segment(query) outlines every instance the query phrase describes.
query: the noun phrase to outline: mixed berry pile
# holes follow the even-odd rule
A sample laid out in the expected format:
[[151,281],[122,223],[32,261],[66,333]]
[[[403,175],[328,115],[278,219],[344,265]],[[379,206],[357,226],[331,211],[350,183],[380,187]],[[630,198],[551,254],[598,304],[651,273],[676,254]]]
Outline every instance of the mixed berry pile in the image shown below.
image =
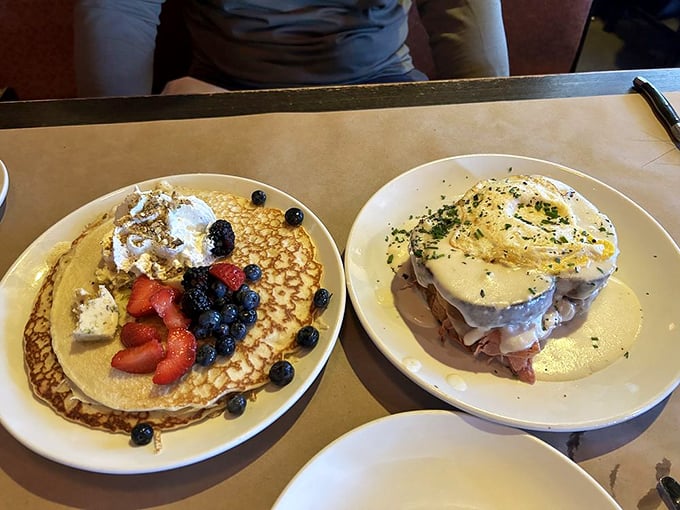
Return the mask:
[[204,366],[209,366],[215,361],[217,356],[230,356],[236,348],[236,343],[244,339],[247,333],[257,320],[257,309],[260,303],[260,295],[249,286],[263,276],[258,265],[248,265],[242,270],[233,264],[223,263],[208,267],[189,268],[185,271],[182,283],[184,293],[181,302],[182,311],[191,319],[190,330],[198,341],[202,342],[197,351],[196,362]]
[[[257,291],[257,283],[263,276],[261,268],[256,264],[249,264],[242,268],[229,262],[222,261],[209,266],[187,268],[182,276],[181,290],[144,276],[136,278],[126,310],[135,319],[124,325],[121,332],[121,338],[124,348],[115,355],[111,363],[113,367],[131,373],[154,373],[153,382],[157,384],[169,384],[178,380],[196,365],[209,367],[220,357],[231,357],[258,319],[260,295]],[[213,245],[212,254],[222,258],[229,257],[237,244],[231,224],[220,218],[210,226],[208,235]],[[280,360],[273,364],[269,372],[270,381],[279,388],[293,381],[295,373],[293,365],[287,360]],[[296,333],[296,344],[308,349],[315,348],[319,339],[319,331],[309,324]],[[140,423],[132,429],[131,440],[136,445],[148,444],[153,438],[153,427],[147,423]],[[234,393],[227,398],[226,410],[233,415],[240,415],[245,411],[247,400],[242,393]],[[318,314],[328,306],[332,294],[322,287],[315,292],[312,307]],[[284,219],[289,226],[296,227],[303,223],[304,213],[294,206],[285,212]],[[166,336],[151,322],[145,322],[145,318],[155,315],[161,318],[167,330]],[[259,189],[250,196],[254,205],[264,205],[266,194]]]

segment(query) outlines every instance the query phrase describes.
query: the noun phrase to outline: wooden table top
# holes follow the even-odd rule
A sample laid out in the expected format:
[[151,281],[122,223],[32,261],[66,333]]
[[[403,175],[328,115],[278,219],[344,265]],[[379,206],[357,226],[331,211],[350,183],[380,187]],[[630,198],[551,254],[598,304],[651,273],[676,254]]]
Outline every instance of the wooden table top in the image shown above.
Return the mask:
[[[85,99],[0,103],[0,154],[10,173],[9,195],[0,213],[0,274],[4,274],[37,237],[74,210],[112,191],[148,179],[183,173],[218,173],[250,178],[287,192],[309,207],[325,224],[343,255],[354,219],[370,197],[390,180],[417,166],[446,157],[468,154],[513,154],[554,162],[590,175],[633,199],[664,227],[671,244],[680,239],[680,153],[641,96],[630,93],[634,75],[644,75],[666,93],[673,104],[680,107],[680,69],[667,69],[363,86],[239,92],[211,95]],[[245,443],[197,464],[159,473],[119,476],[82,471],[51,461],[26,447],[5,428],[0,426],[0,508],[52,509],[75,508],[270,508],[290,479],[320,450],[345,433],[378,418],[411,410],[456,409],[418,386],[379,351],[348,300],[339,338],[324,370],[299,400],[281,417]],[[657,510],[664,507],[655,490],[657,478],[670,473],[680,479],[680,396],[675,391],[641,414],[598,430],[531,433],[576,462],[625,509]],[[680,306],[676,299],[667,301],[667,335],[679,335]],[[13,312],[0,321],[0,356],[16,338],[3,334],[9,323],[24,320]],[[26,381],[18,359],[11,379],[22,389]],[[78,449],[78,426],[67,440]],[[13,310],[11,294],[0,310]],[[33,292],[36,282],[26,281],[26,292]],[[194,441],[201,441],[199,424]]]

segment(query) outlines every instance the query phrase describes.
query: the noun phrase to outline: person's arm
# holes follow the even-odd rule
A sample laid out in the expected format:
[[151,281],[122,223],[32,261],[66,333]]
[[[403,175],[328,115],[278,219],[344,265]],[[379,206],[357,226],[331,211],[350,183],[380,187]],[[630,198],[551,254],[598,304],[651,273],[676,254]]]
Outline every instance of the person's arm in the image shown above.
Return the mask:
[[500,0],[415,0],[424,27],[428,34],[433,58],[437,71],[437,78],[443,79],[494,76],[507,76],[509,72],[508,52]]
[[153,64],[156,36],[161,8],[164,0],[76,0],[74,11],[74,53],[78,94],[82,97],[140,95],[151,93],[153,77]]

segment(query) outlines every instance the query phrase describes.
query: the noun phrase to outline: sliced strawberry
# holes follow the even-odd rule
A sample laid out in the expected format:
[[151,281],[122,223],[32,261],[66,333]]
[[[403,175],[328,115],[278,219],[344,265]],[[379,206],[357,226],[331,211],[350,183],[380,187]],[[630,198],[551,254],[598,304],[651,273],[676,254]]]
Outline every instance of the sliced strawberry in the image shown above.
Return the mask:
[[189,371],[195,362],[197,342],[193,334],[188,330],[179,328],[169,329],[168,334],[166,347],[167,351],[166,357],[157,364],[153,379],[154,383],[163,385],[173,383]]
[[237,291],[245,282],[246,278],[244,271],[239,267],[230,263],[218,263],[211,266],[209,273],[221,280],[224,283],[233,291]]
[[153,308],[162,320],[168,329],[181,328],[186,330],[192,321],[183,314],[180,307],[175,301],[177,292],[174,288],[166,287],[159,290],[151,296],[150,301]]
[[151,373],[155,371],[158,364],[164,357],[165,353],[162,345],[158,340],[152,339],[140,345],[125,348],[114,355],[111,361],[111,366],[119,370],[130,373]]
[[120,337],[123,344],[127,347],[131,347],[143,344],[151,340],[161,341],[162,338],[159,332],[154,326],[144,323],[128,322],[122,326]]
[[150,300],[151,296],[166,286],[157,280],[153,280],[142,274],[133,282],[131,294],[126,307],[128,313],[134,317],[140,317],[151,314],[155,311]]

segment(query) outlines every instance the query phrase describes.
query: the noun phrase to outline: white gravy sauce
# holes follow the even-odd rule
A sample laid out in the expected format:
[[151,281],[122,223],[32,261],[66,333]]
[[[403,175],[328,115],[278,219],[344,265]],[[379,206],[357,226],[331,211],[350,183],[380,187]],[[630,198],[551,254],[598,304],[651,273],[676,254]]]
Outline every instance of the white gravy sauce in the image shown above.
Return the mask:
[[615,277],[611,277],[591,306],[585,318],[575,318],[573,322],[557,328],[543,347],[540,353],[533,358],[533,365],[537,380],[550,381],[574,380],[585,377],[625,357],[630,347],[638,336],[642,322],[641,306],[637,297],[631,289]]
[[[532,359],[537,381],[560,381],[580,379],[602,369],[625,356],[639,334],[642,322],[642,311],[637,295],[625,284],[612,275],[585,315],[555,329],[547,340],[542,341],[542,351]],[[430,329],[435,332],[439,325],[427,306],[415,282],[414,270],[410,263],[408,249],[408,236],[391,234],[389,238],[386,253],[389,263],[395,274],[395,279],[389,292],[393,294],[394,304],[404,320],[413,330]],[[409,232],[417,223],[418,219],[411,219],[398,229]],[[405,272],[413,277],[410,283],[403,277]],[[392,302],[383,295],[384,301]]]

